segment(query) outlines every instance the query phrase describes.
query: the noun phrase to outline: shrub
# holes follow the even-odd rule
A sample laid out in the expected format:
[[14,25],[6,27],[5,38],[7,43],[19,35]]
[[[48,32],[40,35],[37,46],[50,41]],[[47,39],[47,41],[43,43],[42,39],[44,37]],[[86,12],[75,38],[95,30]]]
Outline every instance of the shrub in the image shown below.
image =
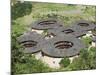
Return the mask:
[[12,17],[11,15],[12,19],[18,19],[16,18],[20,17],[30,14],[32,10],[32,4],[28,3],[30,2],[26,2],[22,3],[18,2],[11,7],[12,8],[11,11]]
[[19,44],[16,38],[20,35],[14,34],[12,34],[12,39],[11,43],[12,41],[11,46],[11,71],[12,75],[21,74],[27,73],[25,74],[30,73],[44,72],[48,72],[52,70],[52,69],[47,66],[49,65],[47,65],[41,61],[36,59],[35,58],[35,57],[30,54],[25,54],[21,51],[24,50]]
[[87,45],[85,46],[89,46],[91,44],[92,40],[90,37],[86,37],[81,39],[83,40],[83,42]]
[[95,69],[96,67],[96,59],[95,48],[91,48],[89,51],[86,49],[82,49],[78,58],[75,58],[72,63],[68,66],[67,70],[86,70]]
[[47,72],[51,71],[51,69],[47,66],[49,65],[47,65],[41,61],[36,59],[32,56],[31,57],[29,56],[24,56],[24,59],[22,59],[26,61],[24,62],[20,62],[15,64],[16,72],[16,74],[21,74],[34,73]]
[[69,58],[64,58],[60,61],[59,65],[60,63],[61,67],[67,67],[70,63],[70,62]]

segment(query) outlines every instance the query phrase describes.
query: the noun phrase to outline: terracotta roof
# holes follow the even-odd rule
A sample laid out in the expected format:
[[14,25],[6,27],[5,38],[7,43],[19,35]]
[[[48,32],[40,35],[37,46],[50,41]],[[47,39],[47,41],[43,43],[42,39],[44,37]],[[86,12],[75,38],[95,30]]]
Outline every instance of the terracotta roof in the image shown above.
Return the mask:
[[62,35],[64,36],[55,37],[52,39],[42,42],[43,43],[42,46],[42,51],[43,53],[49,55],[47,56],[56,57],[66,57],[73,56],[79,54],[80,50],[80,49],[85,48],[85,46],[82,42],[82,41],[76,38],[75,39],[73,35]]
[[32,53],[36,52],[40,50],[40,42],[44,40],[43,37],[35,32],[27,32],[19,37],[18,38],[19,43],[25,47],[24,53]]
[[77,30],[86,31],[92,30],[95,29],[96,25],[93,23],[89,21],[85,20],[81,20],[74,22],[72,25],[72,27],[76,28]]
[[43,39],[43,36],[35,32],[30,32],[32,31],[28,32],[27,32],[22,35],[19,37],[18,36],[18,40],[20,43],[24,41],[32,40],[35,41],[33,40],[39,41]]
[[76,37],[80,37],[86,34],[88,32],[86,31],[77,30],[75,27],[58,27],[60,28],[52,29],[48,30],[48,34],[53,34],[57,36],[65,34],[67,35],[70,34],[74,35]]
[[64,24],[59,21],[55,19],[42,19],[44,20],[39,20],[32,23],[31,26],[32,29],[36,29],[40,30],[51,29],[55,28],[60,27]]
[[[19,43],[25,47],[24,53],[34,53],[40,51],[40,50],[45,54],[52,57],[68,57],[73,56],[79,54],[80,50],[86,47],[82,41],[77,38],[78,37],[80,37],[84,35],[90,30],[94,30],[96,28],[94,24],[90,22],[85,20],[81,20],[74,23],[70,26],[66,27],[68,26],[64,27],[63,24],[63,23],[55,19],[47,19],[43,20],[40,20],[33,23],[32,22],[31,28],[39,30],[44,30],[46,29],[48,33],[48,35],[52,35],[50,34],[54,35],[54,37],[50,39],[46,39],[45,40],[44,35],[41,34],[41,35],[37,33],[34,31],[35,32],[30,31],[25,33],[19,37],[18,38]],[[93,37],[92,40],[95,41],[96,41],[95,37]]]

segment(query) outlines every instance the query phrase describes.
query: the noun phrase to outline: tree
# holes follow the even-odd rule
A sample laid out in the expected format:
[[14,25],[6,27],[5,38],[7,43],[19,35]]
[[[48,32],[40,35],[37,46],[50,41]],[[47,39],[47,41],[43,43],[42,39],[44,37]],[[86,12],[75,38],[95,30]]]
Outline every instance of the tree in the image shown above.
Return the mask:
[[95,47],[91,47],[89,51],[89,58],[88,56],[90,63],[89,61],[89,65],[90,69],[95,69],[96,67],[96,48]]
[[69,58],[64,58],[60,61],[59,65],[60,63],[61,67],[67,67],[70,63],[70,62]]
[[11,70],[12,68],[11,73],[14,74],[16,70],[15,65],[16,63],[21,62],[21,57],[23,56],[22,49],[23,49],[18,43],[16,37],[18,36],[14,34],[12,34],[11,39],[12,37],[11,42]]
[[86,70],[95,69],[96,67],[96,59],[95,48],[91,48],[89,51],[86,49],[82,49],[78,58],[75,58],[72,63],[68,66],[67,70]]
[[24,62],[15,63],[17,64],[15,66],[16,70],[16,74],[22,74],[35,73],[48,72],[52,70],[47,66],[49,65],[47,65],[40,60],[35,59],[35,57],[34,56],[30,56],[30,54],[28,55],[24,55],[24,59],[23,57]]
[[33,56],[30,54],[24,54],[23,52],[24,48],[18,43],[17,38],[18,37],[21,35],[21,31],[20,33],[15,33],[17,32],[14,33],[13,31],[11,38],[12,38],[11,41],[11,71],[12,75],[21,74],[27,73],[25,74],[29,73],[33,73],[44,72],[48,72],[53,70],[47,66],[49,65],[47,65],[40,60],[35,59],[35,56]]
[[11,7],[11,14],[12,14],[11,18],[14,20],[20,17],[22,17],[26,15],[29,15],[31,13],[32,9],[32,4],[28,2],[25,2],[23,3],[18,2],[12,6]]
[[85,46],[89,46],[91,44],[92,40],[90,37],[86,37],[81,39],[83,40],[83,42],[87,45]]

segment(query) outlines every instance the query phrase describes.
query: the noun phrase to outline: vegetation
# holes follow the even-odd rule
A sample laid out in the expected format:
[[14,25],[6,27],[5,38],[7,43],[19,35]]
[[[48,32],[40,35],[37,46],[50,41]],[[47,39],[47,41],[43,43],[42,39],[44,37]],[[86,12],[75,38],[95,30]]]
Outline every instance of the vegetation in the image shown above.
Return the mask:
[[82,41],[87,45],[85,46],[90,46],[92,42],[92,41],[91,37],[84,37],[83,39],[82,37]]
[[12,42],[11,49],[11,61],[12,67],[11,65],[12,73],[11,71],[12,74],[16,73],[16,68],[15,67],[16,63],[23,61],[20,59],[23,55],[22,50],[23,49],[18,43],[16,37],[18,35],[12,34],[11,39],[12,37],[11,44]]
[[[96,67],[96,49],[95,47],[91,47],[88,51],[88,49],[82,49],[80,53],[79,57],[75,58],[71,64],[70,61],[68,58],[63,58],[59,64],[61,65],[61,68],[59,69],[52,69],[47,65],[40,60],[35,59],[35,57],[30,54],[23,54],[23,52],[22,52],[24,48],[20,46],[17,40],[17,36],[18,37],[26,31],[27,31],[29,24],[34,21],[38,19],[49,18],[55,18],[59,19],[63,21],[65,25],[71,25],[69,24],[76,20],[84,19],[92,21],[95,23],[95,6],[72,5],[60,4],[42,3],[26,2],[22,3],[18,2],[15,2],[14,5],[11,6],[12,24],[11,41],[11,62],[12,66],[11,67],[12,75],[25,73],[29,73],[46,72],[61,71],[78,70],[95,69]],[[91,41],[91,39],[87,37],[88,38],[83,39],[83,40],[87,46],[89,46]],[[79,11],[78,14],[75,12]],[[46,31],[43,32],[46,34]],[[70,11],[75,10],[72,12]]]
[[17,19],[18,17],[22,17],[31,13],[32,9],[32,4],[27,2],[21,3],[22,2],[18,2],[11,7],[12,8],[11,12],[12,16],[11,15],[12,19]]
[[48,72],[52,70],[45,64],[39,60],[36,60],[35,57],[29,55],[27,56],[25,55],[22,60],[21,62],[15,64],[17,65],[15,65],[16,71],[15,70],[16,74],[22,74],[25,73],[23,74],[31,73],[35,73]]
[[86,49],[82,49],[80,53],[80,56],[79,57],[74,59],[72,63],[67,67],[67,70],[86,70],[95,69],[96,67],[96,62],[95,58],[96,60],[95,48],[91,48],[89,51]]
[[70,63],[70,59],[68,58],[64,58],[60,61],[59,65],[60,63],[61,67],[67,67]]
[[34,59],[36,58],[30,54],[23,54],[23,52],[21,52],[25,49],[21,47],[18,42],[16,38],[16,37],[20,36],[17,34],[18,35],[13,34],[15,35],[12,34],[12,44],[11,49],[12,47],[11,54],[12,54],[11,57],[11,63],[12,61],[11,65],[12,63],[11,69],[12,67],[12,73],[11,71],[12,75],[16,74],[29,73],[43,72],[47,72],[51,71],[51,68],[48,67],[48,65],[44,64],[42,61]]

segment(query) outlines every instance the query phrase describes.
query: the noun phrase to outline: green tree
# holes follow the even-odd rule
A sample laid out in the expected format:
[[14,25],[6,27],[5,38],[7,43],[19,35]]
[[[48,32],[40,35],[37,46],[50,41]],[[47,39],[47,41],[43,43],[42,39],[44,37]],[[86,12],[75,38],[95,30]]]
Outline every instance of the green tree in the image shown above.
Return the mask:
[[68,58],[64,58],[60,61],[59,65],[60,63],[61,67],[67,67],[70,63],[70,59]]
[[86,38],[82,38],[82,41],[87,45],[85,46],[89,46],[90,45],[92,41],[91,37],[84,37]]
[[49,66],[45,64],[40,60],[35,59],[35,57],[34,56],[26,55],[28,56],[25,55],[23,59],[24,62],[20,62],[15,65],[16,69],[16,74],[23,74],[24,73],[25,74],[30,73],[34,73],[47,72],[51,71],[52,70],[48,67]]
[[89,61],[89,65],[90,69],[95,69],[96,67],[96,48],[95,47],[91,47],[89,51],[89,58],[88,56],[90,63]]
[[12,14],[11,18],[14,20],[20,17],[22,17],[31,13],[32,9],[32,4],[28,2],[25,2],[23,3],[18,2],[12,6],[11,7],[11,14]]
[[21,35],[21,31],[20,33],[16,33],[15,31],[15,33],[13,32],[11,36],[12,40],[11,38],[11,74],[13,75],[27,73],[25,74],[30,73],[44,72],[48,72],[53,70],[47,66],[49,65],[47,65],[40,60],[35,59],[35,56],[33,56],[30,54],[24,54],[23,52],[24,48],[18,43],[17,38],[18,37]]
[[68,66],[67,70],[86,70],[95,69],[96,67],[96,59],[95,48],[91,48],[89,51],[86,49],[82,49],[78,58],[75,58],[72,63]]
[[17,41],[16,36],[18,35],[12,34],[11,39],[12,37],[11,42],[11,70],[12,68],[11,73],[14,74],[16,70],[15,65],[16,63],[21,62],[21,58],[23,55],[22,51],[23,49],[19,44]]

